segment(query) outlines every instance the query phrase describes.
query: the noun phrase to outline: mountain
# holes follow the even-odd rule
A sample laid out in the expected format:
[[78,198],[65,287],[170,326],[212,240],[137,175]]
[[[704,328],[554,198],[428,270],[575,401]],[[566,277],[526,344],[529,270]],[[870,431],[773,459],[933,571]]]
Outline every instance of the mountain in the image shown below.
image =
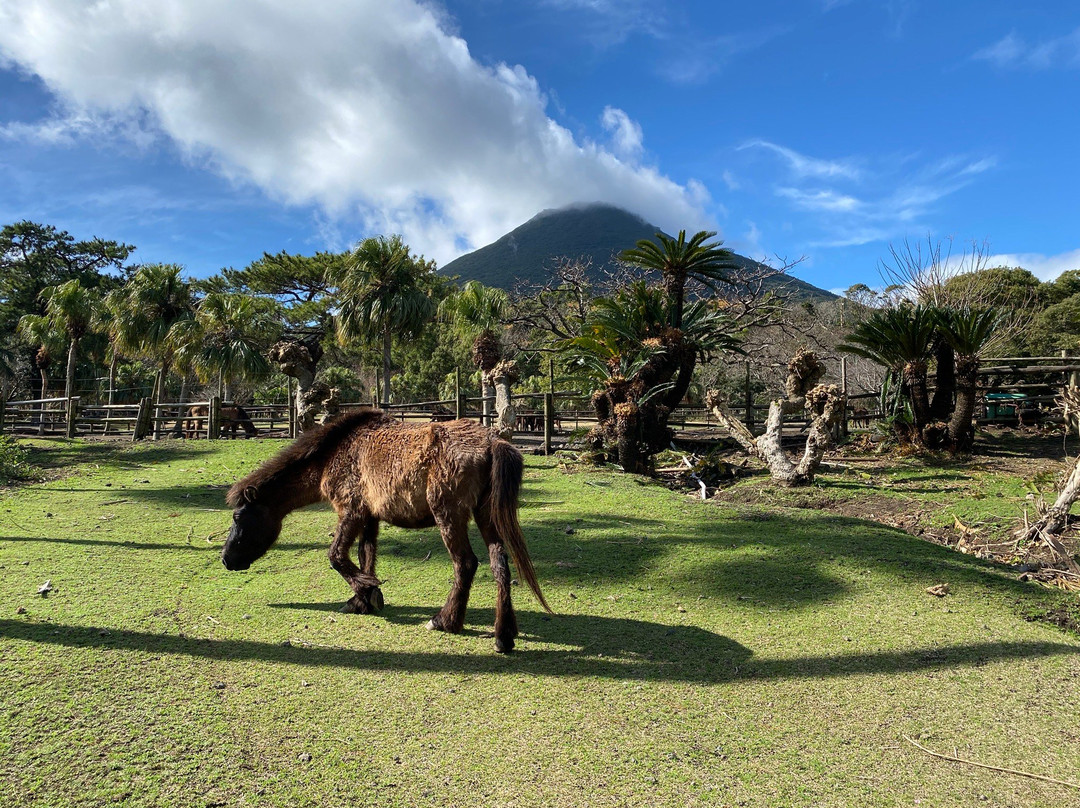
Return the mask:
[[[441,273],[450,276],[458,275],[463,280],[477,280],[487,285],[510,290],[521,281],[537,284],[546,282],[552,263],[560,258],[591,260],[594,272],[598,274],[606,266],[614,263],[614,257],[623,250],[633,247],[639,239],[652,239],[660,229],[637,216],[614,206],[603,204],[589,204],[542,211],[527,222],[490,244],[453,260],[440,269]],[[788,275],[773,275],[766,278],[765,285],[770,288],[784,287],[796,301],[821,301],[835,299],[836,295]],[[748,257],[735,255],[743,268],[754,273],[772,274],[774,270]]]

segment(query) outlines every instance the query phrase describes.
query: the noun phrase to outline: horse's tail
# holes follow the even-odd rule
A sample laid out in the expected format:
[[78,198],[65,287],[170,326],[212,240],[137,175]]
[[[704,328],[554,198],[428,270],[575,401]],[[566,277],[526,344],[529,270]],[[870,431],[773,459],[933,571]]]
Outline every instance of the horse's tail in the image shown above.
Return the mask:
[[492,521],[496,531],[507,548],[520,577],[528,584],[547,613],[554,613],[541,592],[532,562],[527,549],[518,518],[518,498],[523,475],[524,463],[521,453],[508,442],[495,438],[491,445],[492,460],[490,490],[490,509]]

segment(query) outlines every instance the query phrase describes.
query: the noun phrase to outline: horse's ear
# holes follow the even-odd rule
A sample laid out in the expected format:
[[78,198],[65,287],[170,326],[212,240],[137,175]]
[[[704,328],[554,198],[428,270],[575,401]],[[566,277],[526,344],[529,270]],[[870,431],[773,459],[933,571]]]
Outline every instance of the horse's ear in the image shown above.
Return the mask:
[[244,489],[243,494],[243,500],[248,503],[254,503],[257,495],[257,490],[255,486],[249,486]]

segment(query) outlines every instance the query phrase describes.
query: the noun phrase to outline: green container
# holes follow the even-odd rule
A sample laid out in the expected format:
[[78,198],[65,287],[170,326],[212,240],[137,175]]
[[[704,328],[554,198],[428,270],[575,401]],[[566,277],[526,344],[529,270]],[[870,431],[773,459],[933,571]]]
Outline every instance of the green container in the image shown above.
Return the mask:
[[987,418],[991,420],[1012,420],[1017,418],[1017,410],[1028,397],[1025,393],[993,393],[986,395],[987,409]]

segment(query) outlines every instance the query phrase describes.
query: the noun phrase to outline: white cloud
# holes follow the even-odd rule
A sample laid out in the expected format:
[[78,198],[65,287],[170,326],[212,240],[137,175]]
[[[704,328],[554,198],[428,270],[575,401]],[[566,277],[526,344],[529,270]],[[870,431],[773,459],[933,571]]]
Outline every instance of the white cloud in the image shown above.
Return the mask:
[[809,240],[809,247],[848,247],[893,238],[922,227],[922,220],[939,201],[963,188],[998,164],[994,156],[975,159],[965,156],[954,156],[920,167],[905,159],[902,173],[896,159],[826,160],[801,154],[793,149],[763,140],[743,144],[739,149],[764,148],[784,157],[783,179],[774,186],[774,193],[797,210],[811,215],[818,235]]
[[856,211],[864,207],[863,203],[855,197],[830,190],[803,191],[795,188],[787,187],[777,188],[777,195],[789,199],[799,208],[812,211],[841,212],[849,212]]
[[741,150],[752,148],[763,148],[773,152],[782,157],[797,177],[802,178],[808,177],[819,178],[844,178],[856,180],[860,177],[860,171],[851,161],[833,160],[827,160],[809,157],[789,148],[764,140],[754,140],[737,147]]
[[1012,267],[1021,267],[1028,270],[1044,281],[1050,281],[1058,277],[1064,271],[1080,269],[1080,249],[1053,255],[1035,253],[995,254],[986,259],[985,265],[991,267],[1005,266]]
[[987,61],[1003,68],[1026,68],[1036,70],[1061,66],[1076,67],[1080,66],[1080,27],[1067,34],[1041,42],[1030,44],[1012,32],[995,43],[976,52],[972,57],[976,60]]
[[[285,202],[320,205],[332,218],[359,215],[372,230],[401,230],[414,248],[442,261],[492,240],[541,210],[576,202],[605,201],[621,205],[669,230],[707,226],[707,194],[699,183],[678,184],[653,167],[637,165],[595,142],[581,141],[547,115],[545,95],[522,66],[483,65],[473,59],[464,40],[450,34],[438,12],[419,0],[326,0],[317,4],[298,4],[290,0],[126,0],[89,4],[76,0],[27,0],[0,5],[0,58],[40,77],[68,110],[66,119],[35,124],[37,130],[7,127],[5,137],[82,137],[102,131],[165,134],[196,164],[210,166],[238,183],[251,183]],[[616,143],[640,151],[640,129],[627,116],[625,128],[616,127]]]
[[641,157],[643,150],[643,134],[641,126],[630,118],[623,110],[609,106],[604,109],[601,120],[604,127],[611,135],[613,149],[616,155],[629,162],[637,162]]

